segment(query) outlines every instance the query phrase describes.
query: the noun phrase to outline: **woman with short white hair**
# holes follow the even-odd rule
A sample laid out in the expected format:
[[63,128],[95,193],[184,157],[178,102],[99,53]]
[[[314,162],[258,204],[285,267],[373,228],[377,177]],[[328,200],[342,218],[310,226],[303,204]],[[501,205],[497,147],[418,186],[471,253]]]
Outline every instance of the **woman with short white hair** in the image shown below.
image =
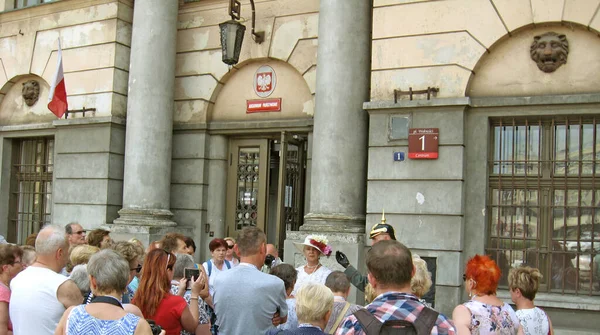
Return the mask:
[[296,311],[299,323],[298,328],[283,331],[275,329],[268,331],[269,335],[279,334],[290,335],[326,335],[327,333],[323,332],[327,324],[330,317],[334,302],[334,296],[330,289],[323,284],[313,283],[308,283],[301,288],[296,296]]
[[113,250],[105,249],[91,256],[87,266],[90,282],[90,286],[94,297],[89,304],[70,307],[64,313],[55,331],[55,335],[63,335],[80,334],[82,329],[91,334],[120,334],[148,335],[152,334],[149,324],[142,318],[126,312],[121,303],[122,295],[125,290],[129,280],[129,263]]

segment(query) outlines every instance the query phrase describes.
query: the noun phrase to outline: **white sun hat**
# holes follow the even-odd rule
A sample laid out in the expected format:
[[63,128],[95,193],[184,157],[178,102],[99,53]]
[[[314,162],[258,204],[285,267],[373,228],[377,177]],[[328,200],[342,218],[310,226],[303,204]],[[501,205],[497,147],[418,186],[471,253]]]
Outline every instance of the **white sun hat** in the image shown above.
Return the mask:
[[303,243],[294,242],[295,247],[300,251],[303,252],[305,246],[309,246],[314,248],[318,250],[322,255],[330,256],[332,252],[332,248],[328,243],[327,237],[323,235],[308,235],[305,239]]

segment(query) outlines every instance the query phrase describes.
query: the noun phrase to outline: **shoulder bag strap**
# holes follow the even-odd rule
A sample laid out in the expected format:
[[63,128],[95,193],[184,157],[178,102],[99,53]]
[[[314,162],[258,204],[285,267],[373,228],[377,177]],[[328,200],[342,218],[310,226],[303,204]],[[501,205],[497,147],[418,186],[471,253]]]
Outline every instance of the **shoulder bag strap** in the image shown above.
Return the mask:
[[353,313],[361,325],[366,335],[376,335],[380,333],[383,323],[365,309],[360,309]]
[[438,312],[432,309],[425,306],[413,323],[418,335],[431,334],[431,331],[435,325],[437,321],[439,314]]
[[350,302],[346,302],[344,307],[341,311],[336,320],[333,324],[331,329],[329,330],[329,334],[334,334],[338,327],[341,322],[344,318],[345,313],[346,313],[350,306]]

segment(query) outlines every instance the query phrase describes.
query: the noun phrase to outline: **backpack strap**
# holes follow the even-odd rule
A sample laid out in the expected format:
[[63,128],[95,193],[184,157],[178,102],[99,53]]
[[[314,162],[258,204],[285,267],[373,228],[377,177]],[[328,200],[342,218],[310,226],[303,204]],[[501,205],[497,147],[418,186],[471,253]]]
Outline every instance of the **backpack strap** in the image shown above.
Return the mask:
[[208,273],[208,277],[212,276],[211,275],[212,269],[212,263],[210,259],[205,263],[207,263]]
[[360,309],[352,314],[357,318],[357,319],[361,325],[366,335],[370,335],[375,334],[379,334],[383,325],[383,323],[369,312],[365,309]]
[[350,306],[350,302],[346,302],[344,307],[341,311],[334,323],[332,325],[331,329],[329,330],[329,334],[334,334],[342,320],[344,319],[344,315],[345,315]]
[[227,269],[231,269],[231,264],[228,260],[224,260],[225,266],[226,264]]
[[435,325],[437,321],[439,314],[438,312],[432,309],[425,306],[421,311],[415,320],[413,324],[416,330],[418,335],[424,335],[431,334],[431,331]]

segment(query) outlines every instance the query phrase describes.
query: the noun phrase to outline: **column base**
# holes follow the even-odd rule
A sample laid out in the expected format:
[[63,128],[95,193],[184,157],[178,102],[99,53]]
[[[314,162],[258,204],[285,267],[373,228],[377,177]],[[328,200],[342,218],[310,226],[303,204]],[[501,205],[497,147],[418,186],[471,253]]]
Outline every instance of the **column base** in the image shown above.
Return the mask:
[[149,226],[166,227],[173,227],[178,225],[171,219],[173,215],[171,211],[162,209],[129,209],[123,208],[117,213],[121,216],[113,222],[118,225]]
[[[307,235],[314,234],[325,235],[327,238],[333,250],[330,257],[322,256],[320,261],[322,265],[334,271],[344,271],[343,267],[337,263],[335,256],[335,252],[339,250],[347,256],[351,264],[361,271],[362,273],[366,274],[365,257],[365,244],[364,225],[363,232],[358,233],[350,232],[343,232],[338,228],[337,232],[327,232],[323,230],[311,231],[304,229],[300,231],[287,231],[284,243],[284,250],[283,261],[294,266],[295,268],[306,264],[305,258],[302,252],[295,247],[294,242],[298,243],[302,243]],[[364,305],[364,293],[351,286],[351,289],[348,301],[361,305]]]
[[365,231],[366,216],[364,215],[327,214],[314,213],[310,213],[304,216],[304,223],[300,228],[301,231],[328,232],[360,233],[364,233]]
[[176,231],[187,236],[193,236],[193,228],[182,227],[178,227],[176,222],[172,221],[171,218],[173,215],[169,210],[159,209],[127,209],[123,208],[118,212],[120,216],[112,225],[107,225],[103,228],[110,230],[112,238],[117,241],[126,240],[133,238],[140,240],[146,248],[152,241],[157,241],[163,238],[165,234]]

